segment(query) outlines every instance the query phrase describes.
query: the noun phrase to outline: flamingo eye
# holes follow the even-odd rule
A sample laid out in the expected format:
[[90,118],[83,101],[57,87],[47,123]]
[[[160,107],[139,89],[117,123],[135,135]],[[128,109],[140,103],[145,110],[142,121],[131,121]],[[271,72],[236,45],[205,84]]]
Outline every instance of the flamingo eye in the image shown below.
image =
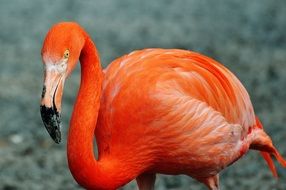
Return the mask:
[[63,54],[64,59],[67,59],[68,58],[70,53],[69,54],[69,50],[65,50],[64,55]]

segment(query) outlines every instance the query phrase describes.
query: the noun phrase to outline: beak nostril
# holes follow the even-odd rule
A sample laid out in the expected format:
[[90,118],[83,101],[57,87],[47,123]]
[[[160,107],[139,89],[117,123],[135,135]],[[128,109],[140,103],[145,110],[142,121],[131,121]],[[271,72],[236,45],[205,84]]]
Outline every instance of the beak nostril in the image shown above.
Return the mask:
[[46,86],[44,84],[41,97],[44,98],[44,97],[46,93]]

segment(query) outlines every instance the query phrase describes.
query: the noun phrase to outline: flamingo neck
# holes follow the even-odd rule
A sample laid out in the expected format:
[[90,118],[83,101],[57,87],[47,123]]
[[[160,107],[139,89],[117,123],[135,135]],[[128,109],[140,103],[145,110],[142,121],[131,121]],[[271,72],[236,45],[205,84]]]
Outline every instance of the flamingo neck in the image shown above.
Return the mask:
[[69,167],[74,178],[79,184],[88,189],[102,189],[106,187],[106,177],[103,176],[105,172],[102,168],[102,164],[96,160],[93,149],[94,131],[96,126],[100,104],[101,87],[103,79],[103,75],[97,50],[95,46],[89,37],[86,37],[86,41],[80,55],[81,71],[81,82],[77,98],[74,107],[69,129],[67,147],[67,154]]

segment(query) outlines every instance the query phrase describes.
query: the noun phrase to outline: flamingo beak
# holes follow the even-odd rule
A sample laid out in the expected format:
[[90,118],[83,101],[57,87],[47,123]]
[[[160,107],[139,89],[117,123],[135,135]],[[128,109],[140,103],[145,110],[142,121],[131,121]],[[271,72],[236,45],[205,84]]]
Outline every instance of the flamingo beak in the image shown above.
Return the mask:
[[44,125],[52,139],[58,144],[61,140],[61,130],[60,132],[61,124],[61,113],[60,115],[61,107],[61,102],[63,91],[65,77],[65,73],[57,69],[57,65],[53,65],[53,69],[47,69],[47,66],[46,66],[44,78],[44,84],[42,94],[41,104],[40,109],[42,121],[43,121]]

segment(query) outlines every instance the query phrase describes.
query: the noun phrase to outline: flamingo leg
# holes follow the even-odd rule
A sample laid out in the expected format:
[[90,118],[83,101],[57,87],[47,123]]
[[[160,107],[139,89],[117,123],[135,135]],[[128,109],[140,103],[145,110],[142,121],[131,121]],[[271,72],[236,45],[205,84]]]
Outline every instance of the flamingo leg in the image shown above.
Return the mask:
[[149,174],[151,173],[146,174],[148,173],[144,173],[140,175],[136,178],[136,179],[139,190],[154,190],[155,181],[156,177],[156,174],[153,173]]
[[210,190],[220,190],[219,185],[219,174],[216,174],[216,175],[204,178],[198,178],[198,180],[206,185],[209,189]]

